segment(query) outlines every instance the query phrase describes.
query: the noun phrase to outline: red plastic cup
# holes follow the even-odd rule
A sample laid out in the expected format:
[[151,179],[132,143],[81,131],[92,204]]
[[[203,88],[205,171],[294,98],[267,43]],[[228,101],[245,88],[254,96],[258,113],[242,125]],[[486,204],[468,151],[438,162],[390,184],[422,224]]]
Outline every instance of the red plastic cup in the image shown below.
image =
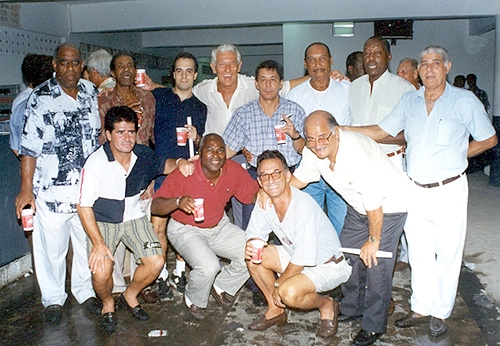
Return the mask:
[[179,146],[186,146],[188,135],[188,129],[184,127],[178,127],[176,128],[177,144]]
[[285,144],[286,142],[286,132],[283,131],[283,127],[286,125],[276,125],[274,127],[276,138],[276,139],[278,142],[278,144]]
[[23,209],[22,212],[21,218],[22,224],[24,231],[33,231],[33,214],[34,212],[32,208],[26,208],[28,209]]
[[258,264],[262,262],[262,258],[263,250],[265,243],[263,240],[259,239],[251,239],[250,242],[255,250],[256,250],[253,256],[252,257],[252,262],[256,264]]
[[136,74],[136,79],[137,83],[136,86],[141,87],[145,86],[145,69],[137,69]]
[[204,199],[202,198],[196,198],[195,201],[195,210],[193,211],[194,219],[196,222],[200,222],[204,221]]

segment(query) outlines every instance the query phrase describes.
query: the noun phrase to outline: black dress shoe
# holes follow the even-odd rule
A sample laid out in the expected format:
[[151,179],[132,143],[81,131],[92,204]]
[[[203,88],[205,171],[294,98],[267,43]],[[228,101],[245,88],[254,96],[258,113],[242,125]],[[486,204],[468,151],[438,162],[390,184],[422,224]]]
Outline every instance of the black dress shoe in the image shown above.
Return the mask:
[[234,297],[230,298],[230,296],[225,292],[220,293],[222,294],[218,294],[214,287],[212,286],[210,294],[214,297],[218,304],[224,307],[230,307],[233,305],[234,301]]
[[114,312],[108,312],[103,314],[102,313],[102,318],[101,325],[105,330],[109,332],[113,332],[116,330],[117,324],[116,318]]
[[341,313],[338,318],[338,322],[348,322],[355,321],[361,319],[362,319],[363,316],[361,315],[346,315]]
[[265,330],[275,325],[279,326],[287,323],[287,317],[286,312],[283,312],[283,313],[276,316],[268,320],[264,314],[260,317],[256,319],[250,324],[248,326],[248,330],[261,331]]
[[46,307],[44,312],[45,320],[49,323],[54,324],[58,324],[60,321],[62,317],[62,306],[57,304],[55,304],[47,307]]
[[89,313],[96,315],[100,315],[102,311],[102,304],[98,299],[94,297],[91,297],[81,304]]
[[130,312],[134,318],[141,321],[145,321],[149,319],[149,316],[141,306],[140,304],[134,307],[129,306],[123,294],[124,293],[122,293],[119,298],[119,304]]
[[359,346],[364,346],[373,345],[382,334],[383,333],[370,332],[364,331],[366,330],[361,329],[356,336],[353,341],[353,344]]

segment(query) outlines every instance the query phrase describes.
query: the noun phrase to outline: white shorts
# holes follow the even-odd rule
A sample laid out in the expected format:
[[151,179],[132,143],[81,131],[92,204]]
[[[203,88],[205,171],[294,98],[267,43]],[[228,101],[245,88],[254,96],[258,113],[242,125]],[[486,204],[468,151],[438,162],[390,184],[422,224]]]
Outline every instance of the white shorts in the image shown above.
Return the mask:
[[[345,259],[338,263],[338,264],[333,261],[326,264],[318,265],[316,266],[304,267],[302,273],[312,281],[316,288],[316,292],[323,292],[331,290],[337,287],[348,280],[351,274],[352,268],[345,260]],[[291,257],[287,251],[282,247],[284,246],[275,245],[277,250],[283,273],[290,262]]]

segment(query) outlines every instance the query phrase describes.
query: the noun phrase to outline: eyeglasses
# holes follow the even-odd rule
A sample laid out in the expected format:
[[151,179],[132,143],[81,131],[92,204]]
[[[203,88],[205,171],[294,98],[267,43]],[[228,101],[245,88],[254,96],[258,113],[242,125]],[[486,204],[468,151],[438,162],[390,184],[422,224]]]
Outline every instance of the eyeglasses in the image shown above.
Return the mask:
[[315,139],[311,138],[307,138],[306,141],[306,146],[309,148],[315,145],[316,142],[319,146],[327,144],[329,141],[329,139],[333,133],[333,131],[331,131],[329,135],[326,137],[321,136],[321,137]]
[[275,171],[271,173],[262,173],[258,176],[261,181],[264,182],[270,181],[268,180],[271,178],[273,178],[273,180],[279,179],[281,176],[281,172],[282,174],[283,170],[279,171]]

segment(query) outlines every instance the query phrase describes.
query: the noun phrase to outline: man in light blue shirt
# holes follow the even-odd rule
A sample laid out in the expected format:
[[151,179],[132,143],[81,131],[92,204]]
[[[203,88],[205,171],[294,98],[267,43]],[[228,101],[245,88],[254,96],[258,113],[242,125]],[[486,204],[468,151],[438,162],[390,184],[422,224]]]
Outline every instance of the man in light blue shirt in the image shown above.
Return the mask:
[[[406,154],[408,176],[410,180],[408,198],[408,216],[405,228],[409,250],[409,260],[412,270],[412,287],[411,310],[406,317],[396,321],[398,327],[410,327],[425,321],[429,322],[429,332],[432,337],[438,337],[446,332],[445,319],[450,316],[454,305],[466,232],[468,192],[467,176],[463,173],[467,167],[467,158],[475,156],[496,145],[498,139],[481,102],[471,92],[451,86],[445,81],[451,66],[448,53],[443,47],[431,46],[420,52],[419,72],[424,87],[417,91],[406,93],[391,113],[377,125],[352,129],[369,135],[376,140],[381,141],[403,130],[407,145]],[[474,138],[470,143],[469,134]]]

